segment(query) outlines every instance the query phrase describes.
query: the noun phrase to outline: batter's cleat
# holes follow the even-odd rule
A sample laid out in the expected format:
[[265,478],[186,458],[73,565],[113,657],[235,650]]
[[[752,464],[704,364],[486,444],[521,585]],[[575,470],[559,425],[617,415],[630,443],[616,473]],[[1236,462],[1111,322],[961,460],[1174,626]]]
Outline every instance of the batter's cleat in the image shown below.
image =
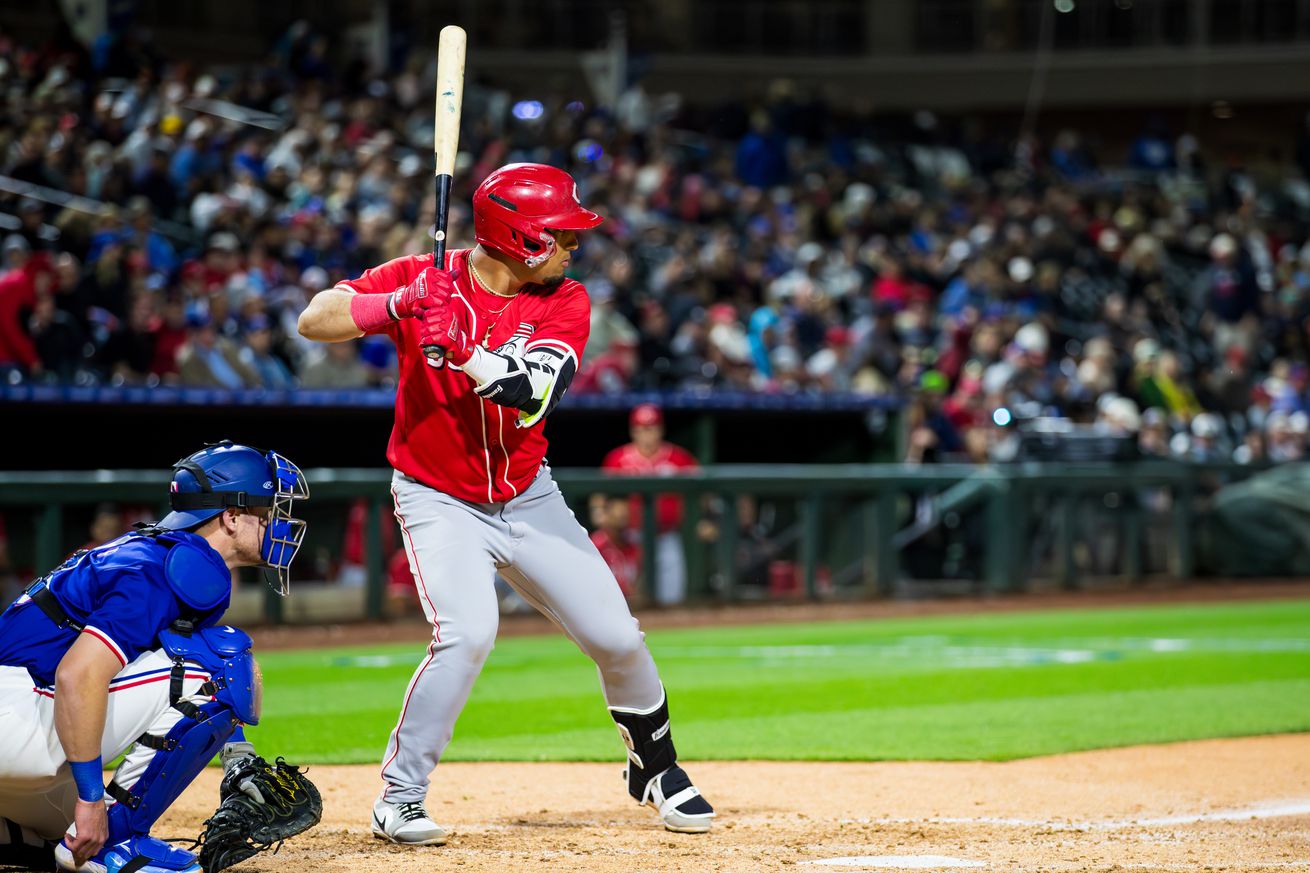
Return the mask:
[[640,802],[653,808],[658,812],[667,830],[682,833],[704,833],[710,831],[715,813],[711,806],[691,782],[687,773],[679,766],[675,764],[648,781]]
[[56,864],[59,870],[80,873],[119,873],[126,868],[139,873],[202,873],[202,869],[193,853],[177,848],[161,840],[148,836],[136,836],[103,848],[79,867],[75,864],[72,853],[61,839],[54,852]]
[[391,803],[380,797],[373,807],[372,832],[377,839],[384,839],[397,844],[418,846],[441,845],[446,843],[449,835],[447,830],[434,822],[421,802]]

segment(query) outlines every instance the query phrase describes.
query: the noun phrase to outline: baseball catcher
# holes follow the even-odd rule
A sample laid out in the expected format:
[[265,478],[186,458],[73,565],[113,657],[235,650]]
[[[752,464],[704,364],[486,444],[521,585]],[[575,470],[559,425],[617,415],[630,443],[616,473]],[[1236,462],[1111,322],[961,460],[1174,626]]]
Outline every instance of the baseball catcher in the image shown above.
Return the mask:
[[[243,735],[243,726],[259,722],[262,686],[247,633],[218,623],[229,604],[234,567],[263,566],[279,594],[287,594],[290,566],[303,538],[305,523],[292,515],[294,501],[309,497],[301,470],[281,455],[223,441],[182,459],[174,467],[169,497],[172,510],[165,518],[96,548],[79,552],[36,582],[0,616],[0,864],[95,873],[195,873],[218,870],[313,824],[322,812],[317,792],[292,767],[266,765]],[[208,826],[201,857],[150,835],[151,827],[213,757],[220,753],[226,769],[221,806]],[[127,753],[108,785],[103,782],[103,762]]]

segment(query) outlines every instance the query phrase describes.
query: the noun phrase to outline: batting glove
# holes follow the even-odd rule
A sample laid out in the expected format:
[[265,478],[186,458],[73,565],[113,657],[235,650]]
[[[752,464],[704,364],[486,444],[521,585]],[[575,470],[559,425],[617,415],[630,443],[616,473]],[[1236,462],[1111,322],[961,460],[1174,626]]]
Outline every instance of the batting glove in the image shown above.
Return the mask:
[[461,326],[448,297],[421,311],[422,326],[420,330],[420,343],[423,348],[437,347],[443,351],[447,360],[454,365],[462,367],[473,354],[474,345],[471,339]]
[[440,300],[448,300],[455,289],[455,281],[452,274],[429,266],[422,271],[410,284],[392,293],[388,299],[388,307],[395,320],[417,316]]

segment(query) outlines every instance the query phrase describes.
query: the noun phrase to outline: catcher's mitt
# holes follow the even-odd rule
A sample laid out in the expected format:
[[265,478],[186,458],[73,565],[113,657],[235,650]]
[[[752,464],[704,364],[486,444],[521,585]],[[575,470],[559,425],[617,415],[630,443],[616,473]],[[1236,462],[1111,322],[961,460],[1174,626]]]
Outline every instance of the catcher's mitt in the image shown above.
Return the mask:
[[[261,757],[249,756],[236,761],[228,770],[220,786],[220,805],[214,815],[205,822],[205,829],[199,839],[199,861],[206,873],[215,873],[242,861],[312,827],[321,820],[322,802],[319,791],[295,766],[289,765],[279,756],[273,766]],[[262,796],[262,802],[256,800],[252,795]]]

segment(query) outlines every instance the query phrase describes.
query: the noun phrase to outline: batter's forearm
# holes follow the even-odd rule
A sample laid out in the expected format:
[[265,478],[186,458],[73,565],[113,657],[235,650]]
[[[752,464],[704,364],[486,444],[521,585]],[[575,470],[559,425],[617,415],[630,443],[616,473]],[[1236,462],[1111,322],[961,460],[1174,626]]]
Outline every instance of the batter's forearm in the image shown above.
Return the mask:
[[337,287],[318,292],[299,317],[297,327],[299,333],[307,339],[322,342],[341,342],[359,337],[363,334],[351,313],[352,292]]

